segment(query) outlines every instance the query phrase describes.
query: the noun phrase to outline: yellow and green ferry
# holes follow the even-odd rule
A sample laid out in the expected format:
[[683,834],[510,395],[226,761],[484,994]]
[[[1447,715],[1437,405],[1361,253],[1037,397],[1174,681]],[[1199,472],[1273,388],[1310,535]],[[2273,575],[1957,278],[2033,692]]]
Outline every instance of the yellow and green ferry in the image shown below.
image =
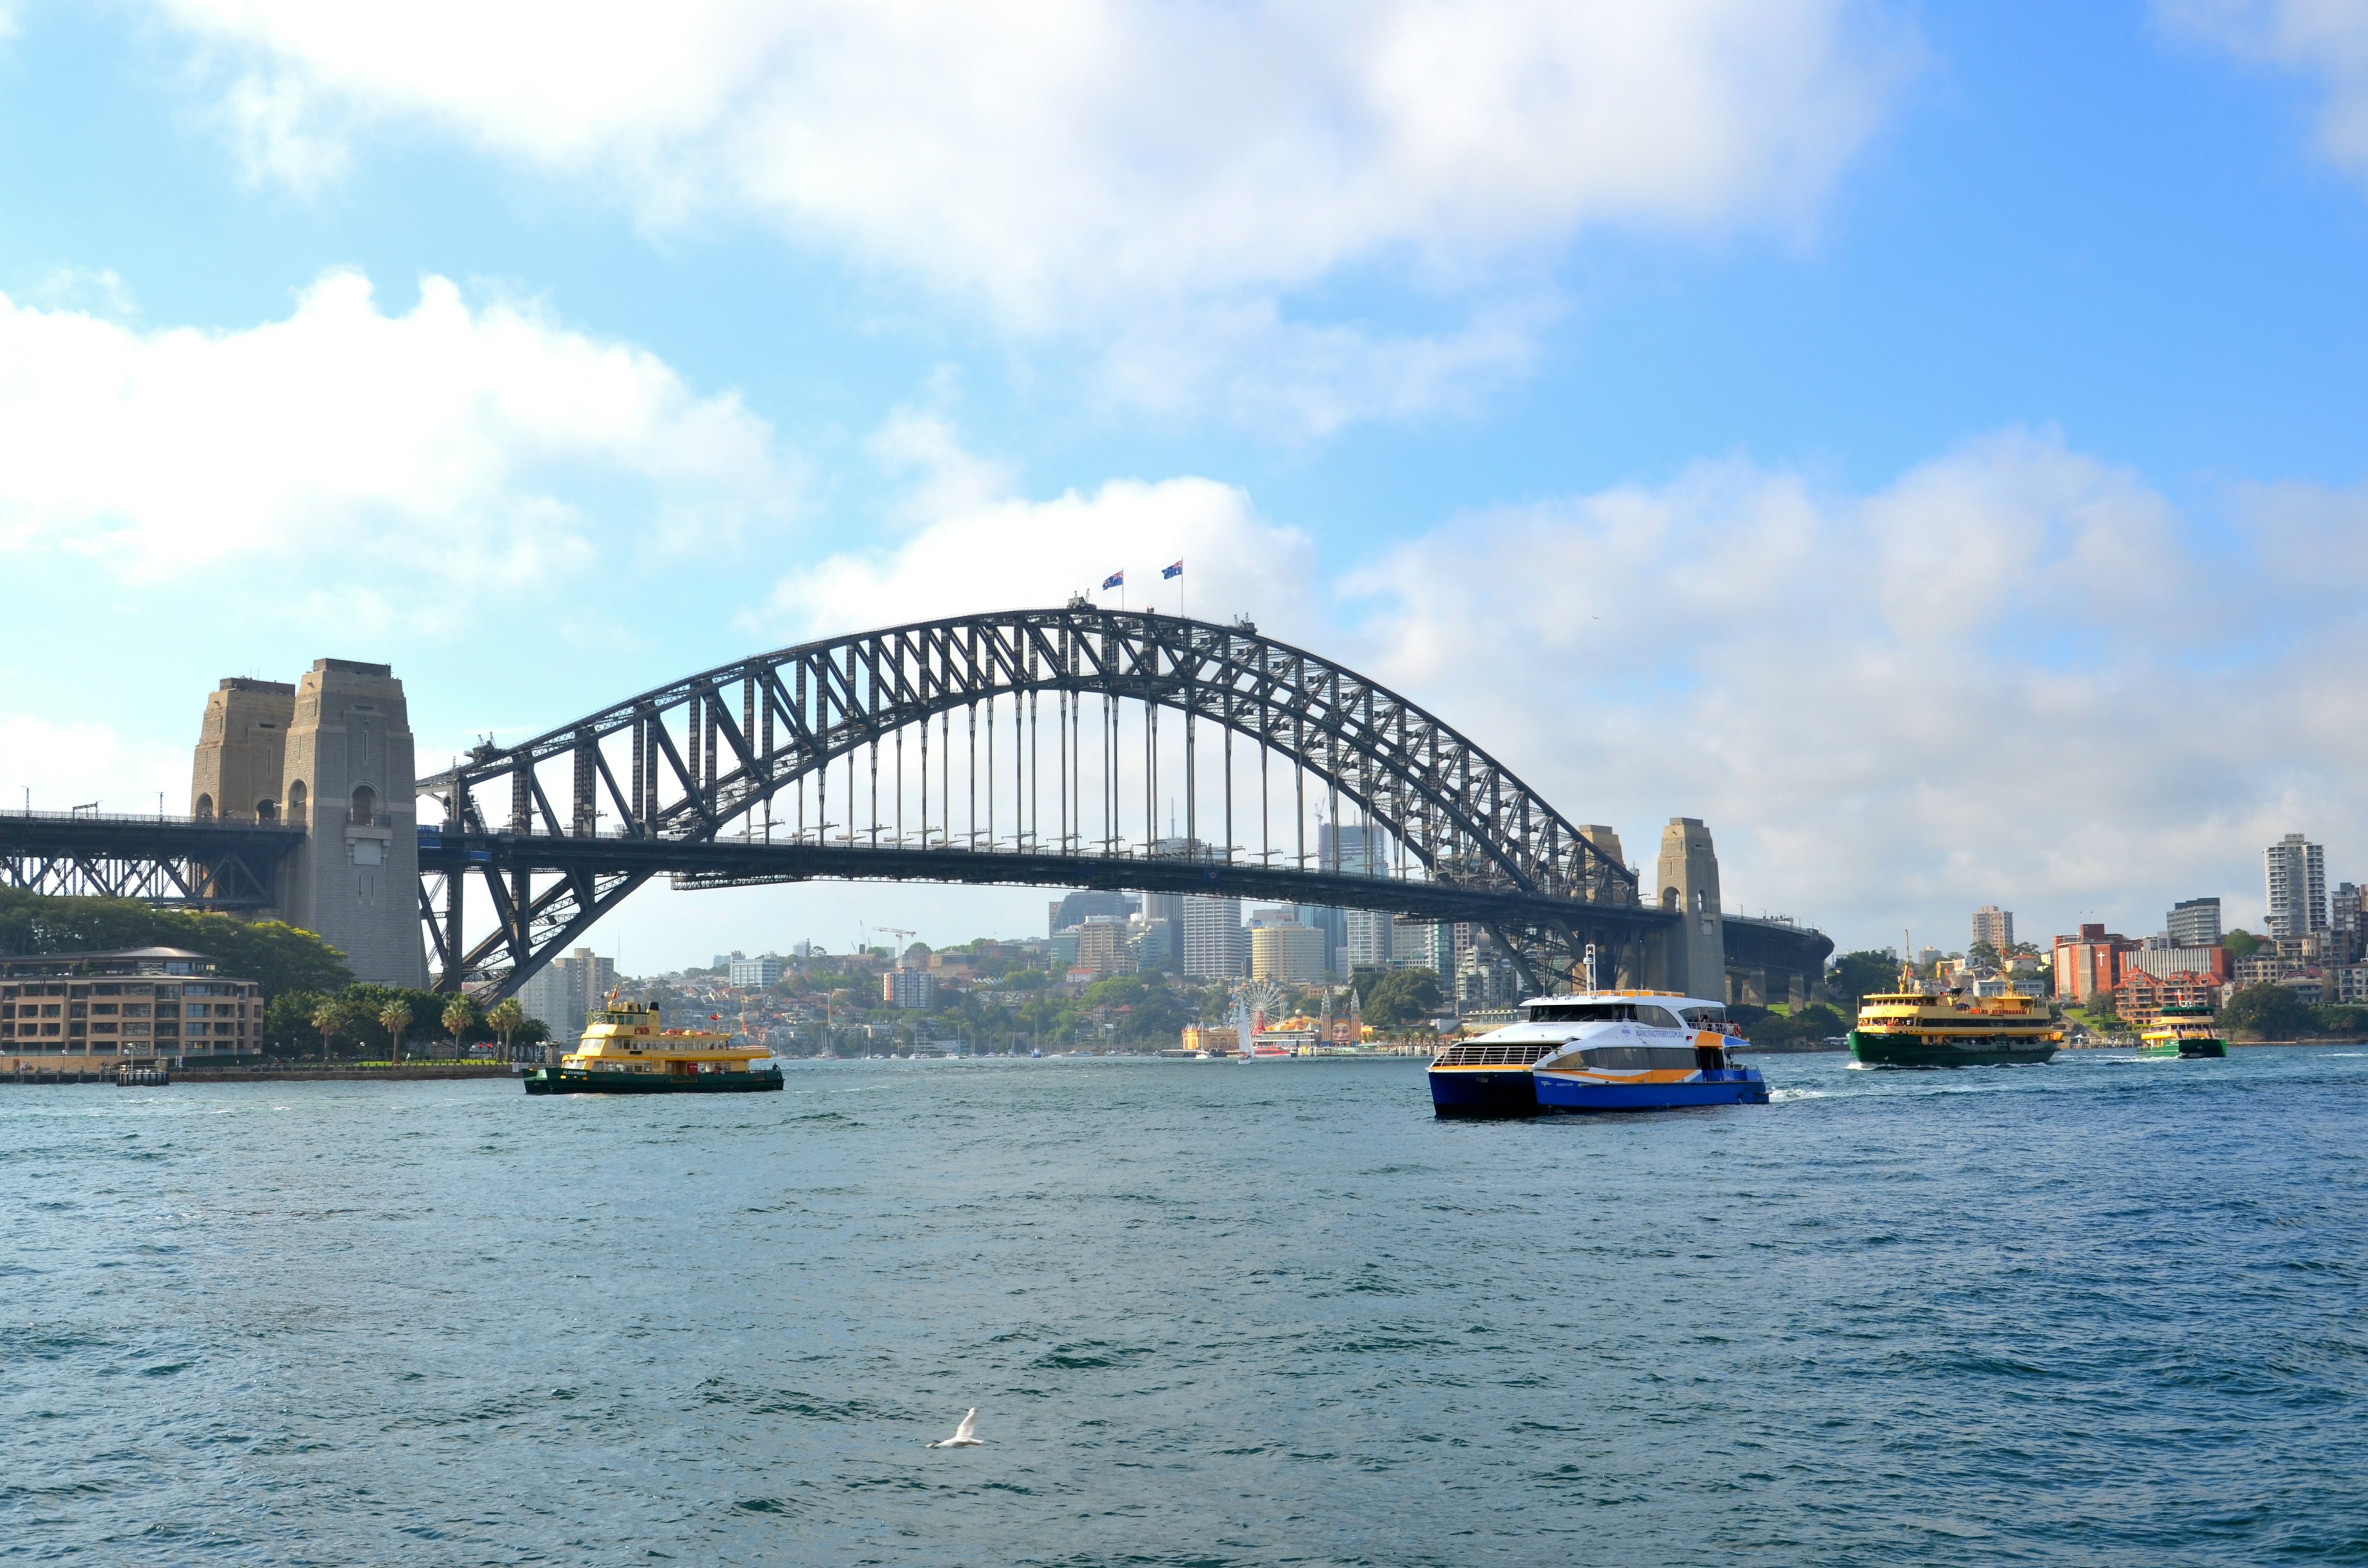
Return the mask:
[[592,1016],[576,1050],[562,1058],[558,1066],[540,1068],[525,1075],[525,1090],[529,1095],[578,1094],[731,1093],[782,1090],[784,1077],[778,1066],[756,1066],[771,1056],[767,1048],[734,1043],[731,1034],[662,1028],[660,1009],[655,1004],[619,1003],[612,997]]
[[2141,1055],[2196,1059],[2226,1058],[2227,1051],[2226,1041],[2217,1035],[2213,1024],[2214,1011],[2209,1006],[2182,1004],[2161,1007],[2157,1022],[2140,1031]]
[[1848,1045],[1856,1062],[1872,1066],[1920,1068],[2041,1063],[2050,1061],[2062,1043],[2063,1033],[2043,1002],[2021,994],[1967,998],[1962,989],[1936,995],[1911,989],[1904,973],[1899,992],[1865,995]]

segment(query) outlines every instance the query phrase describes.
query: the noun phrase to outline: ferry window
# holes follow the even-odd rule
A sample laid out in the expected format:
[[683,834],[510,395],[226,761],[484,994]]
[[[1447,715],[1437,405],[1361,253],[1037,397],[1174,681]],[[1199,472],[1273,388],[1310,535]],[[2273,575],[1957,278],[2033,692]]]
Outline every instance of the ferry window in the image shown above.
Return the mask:
[[1637,1016],[1634,1004],[1621,1002],[1590,1002],[1584,1003],[1538,1004],[1528,1009],[1528,1020],[1534,1022],[1572,1023],[1629,1020]]
[[1703,1006],[1682,1010],[1682,1016],[1686,1022],[1698,1028],[1715,1030],[1721,1028],[1726,1020],[1724,1007],[1715,1006]]
[[1659,1028],[1676,1029],[1680,1027],[1679,1018],[1666,1008],[1646,1005],[1637,1008],[1637,1019],[1648,1027]]

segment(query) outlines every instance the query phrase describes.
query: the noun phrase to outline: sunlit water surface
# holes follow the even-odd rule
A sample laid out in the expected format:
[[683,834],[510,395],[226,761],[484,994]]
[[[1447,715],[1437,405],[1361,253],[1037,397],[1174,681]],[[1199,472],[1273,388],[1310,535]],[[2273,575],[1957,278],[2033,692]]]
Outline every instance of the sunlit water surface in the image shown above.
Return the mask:
[[[0,1161],[8,1190],[0,1279],[0,1559],[106,1563],[2242,1563],[2368,1561],[2368,1295],[2362,1258],[2367,1053],[2251,1051],[2218,1063],[2066,1057],[2051,1067],[1919,1074],[1854,1072],[1836,1056],[1761,1058],[1778,1094],[1769,1108],[1503,1124],[1435,1122],[1417,1062],[1019,1062],[792,1065],[786,1094],[695,1099],[524,1098],[515,1083],[0,1090]],[[928,1450],[973,1404],[985,1447]]]

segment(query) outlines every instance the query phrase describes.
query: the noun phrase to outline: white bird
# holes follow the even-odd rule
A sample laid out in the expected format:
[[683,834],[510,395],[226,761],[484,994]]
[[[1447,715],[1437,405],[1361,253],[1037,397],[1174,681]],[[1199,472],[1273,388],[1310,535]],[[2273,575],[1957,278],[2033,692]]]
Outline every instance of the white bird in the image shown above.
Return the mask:
[[974,1406],[966,1411],[954,1434],[947,1439],[928,1444],[927,1448],[935,1449],[981,1445],[983,1440],[973,1435],[977,1412]]

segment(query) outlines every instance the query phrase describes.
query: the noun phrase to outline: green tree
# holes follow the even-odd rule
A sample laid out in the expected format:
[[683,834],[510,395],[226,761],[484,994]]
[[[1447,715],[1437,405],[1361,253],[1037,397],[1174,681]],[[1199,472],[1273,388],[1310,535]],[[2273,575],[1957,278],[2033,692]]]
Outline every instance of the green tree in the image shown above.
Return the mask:
[[516,997],[508,997],[496,1004],[486,1015],[485,1023],[500,1034],[504,1059],[508,1060],[512,1058],[514,1034],[526,1021],[522,1006]]
[[479,1011],[474,1002],[464,994],[455,994],[446,1002],[441,1011],[440,1021],[452,1040],[452,1058],[458,1060],[463,1057],[462,1036],[479,1022]]
[[1836,957],[1827,976],[1828,989],[1845,1008],[1854,1013],[1867,994],[1889,992],[1896,986],[1900,960],[1888,950],[1858,950]]
[[2368,1006],[2330,1003],[2313,1009],[2317,1031],[2323,1035],[2350,1040],[2368,1039]]
[[309,1026],[320,1032],[322,1039],[322,1060],[325,1064],[331,1058],[331,1037],[344,1022],[343,1011],[333,999],[322,995],[314,1000],[308,1013]]
[[1439,976],[1429,968],[1411,967],[1388,971],[1373,982],[1362,998],[1363,1018],[1379,1028],[1404,1028],[1432,1016],[1442,1005],[1443,997]]
[[342,954],[311,933],[276,921],[240,921],[226,915],[157,909],[129,899],[53,898],[17,889],[0,888],[0,951],[17,954],[110,950],[161,946],[195,950],[214,959],[222,976],[256,981],[267,1003],[275,996],[297,991],[335,992],[352,982]]
[[1995,970],[2000,966],[2002,959],[1999,949],[1987,940],[1976,940],[1967,949],[1966,959],[1971,964],[1979,969]]
[[2242,928],[2234,928],[2224,936],[2221,945],[2231,956],[2232,960],[2240,960],[2251,957],[2263,944],[2262,940]]
[[413,1021],[414,1015],[409,1006],[399,1000],[385,1003],[377,1015],[378,1021],[388,1032],[391,1043],[391,1060],[397,1062],[402,1062],[404,1035]]
[[2220,1012],[2222,1026],[2232,1034],[2242,1034],[2257,1039],[2295,1039],[2313,1033],[2317,1022],[2310,1008],[2297,998],[2292,988],[2272,983],[2263,983],[2237,990]]

